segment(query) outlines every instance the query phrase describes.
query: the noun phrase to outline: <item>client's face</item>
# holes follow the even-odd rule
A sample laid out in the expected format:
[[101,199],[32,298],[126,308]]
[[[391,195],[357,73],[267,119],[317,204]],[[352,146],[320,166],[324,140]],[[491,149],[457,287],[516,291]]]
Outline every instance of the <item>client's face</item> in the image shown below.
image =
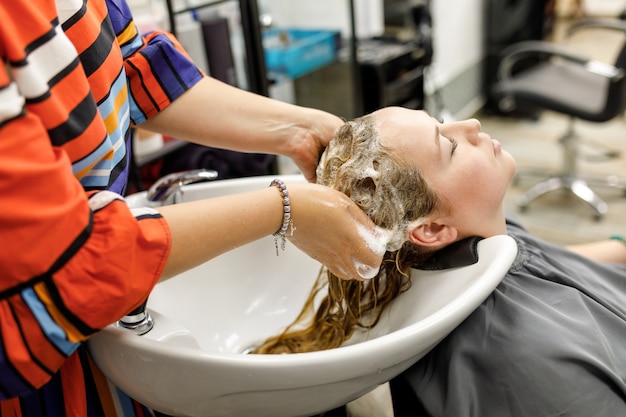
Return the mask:
[[503,232],[493,228],[503,226],[504,212],[502,203],[505,192],[515,171],[515,162],[509,153],[501,149],[500,143],[494,140],[487,134],[480,131],[480,123],[474,119],[450,123],[440,123],[424,112],[397,107],[390,107],[378,111],[372,114],[380,130],[381,143],[392,151],[396,156],[417,167],[425,179],[448,209],[446,213],[462,233],[482,235]]

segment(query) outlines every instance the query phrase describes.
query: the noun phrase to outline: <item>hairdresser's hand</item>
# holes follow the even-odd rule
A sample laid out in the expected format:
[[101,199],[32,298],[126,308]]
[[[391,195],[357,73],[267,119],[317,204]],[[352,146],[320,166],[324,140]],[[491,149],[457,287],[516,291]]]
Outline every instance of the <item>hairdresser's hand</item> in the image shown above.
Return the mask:
[[292,219],[296,229],[292,236],[288,230],[287,237],[292,243],[312,257],[327,266],[331,272],[341,278],[362,280],[372,278],[379,268],[385,251],[377,250],[376,228],[374,224],[345,194],[324,186],[313,184],[288,184],[292,209]]
[[333,136],[336,129],[341,126],[344,122],[336,116],[326,112],[313,109],[304,109],[301,113],[307,115],[300,119],[300,124],[296,127],[297,131],[291,137],[286,155],[290,157],[300,169],[307,181],[312,182],[316,182],[316,175],[315,171],[321,155],[324,150]]

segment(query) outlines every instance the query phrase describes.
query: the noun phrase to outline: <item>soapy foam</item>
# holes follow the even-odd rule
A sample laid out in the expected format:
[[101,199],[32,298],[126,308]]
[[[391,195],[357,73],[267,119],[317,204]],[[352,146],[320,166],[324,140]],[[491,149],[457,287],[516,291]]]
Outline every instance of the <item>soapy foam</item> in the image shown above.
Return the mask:
[[[322,155],[317,168],[317,178],[333,178],[337,177],[337,172],[324,173],[327,163],[334,159],[342,160],[341,169],[347,171],[353,179],[365,180],[370,178],[375,187],[379,187],[386,171],[390,169],[387,165],[387,158],[383,158],[383,164],[375,156],[384,153],[384,148],[378,140],[378,131],[364,132],[372,126],[368,124],[359,124],[354,135],[358,137],[362,136],[369,139],[361,143],[355,143],[355,148],[349,159],[341,156],[346,150],[345,146],[328,146]],[[360,236],[371,251],[381,257],[388,251],[393,252],[398,251],[408,239],[407,232],[408,221],[395,226],[391,229],[384,229],[380,227],[371,230],[361,225],[357,226]],[[382,201],[382,195],[369,195],[367,191],[360,193],[355,192],[351,195],[354,201],[364,197],[366,214],[370,215],[381,212],[383,206],[387,205],[389,201]],[[365,279],[374,279],[380,268],[374,268],[352,259],[353,265],[358,274]],[[392,188],[387,190],[393,194],[389,197],[395,204],[395,210],[399,213],[405,212],[402,199],[398,195],[398,190]],[[367,152],[357,152],[362,146],[367,146]]]
[[375,277],[378,273],[380,267],[375,267],[375,268],[360,262],[353,258],[352,259],[353,264],[359,276],[364,279],[369,280]]
[[386,251],[387,246],[389,242],[392,238],[393,232],[382,228],[377,226],[372,232],[364,226],[359,224],[358,227],[358,231],[360,236],[365,242],[369,249],[378,255],[383,256]]
[[366,167],[368,168],[364,168],[360,174],[360,178],[372,178],[376,183],[380,176],[379,170],[378,172],[374,167]]
[[[401,227],[394,231],[385,229],[377,226],[371,231],[363,225],[358,225],[358,230],[360,237],[364,240],[367,247],[376,254],[382,257],[388,251],[392,252],[399,250],[407,239],[405,231],[405,227]],[[373,279],[379,271],[379,267],[374,268],[358,261],[353,258],[352,261],[355,268],[360,277],[364,279]]]

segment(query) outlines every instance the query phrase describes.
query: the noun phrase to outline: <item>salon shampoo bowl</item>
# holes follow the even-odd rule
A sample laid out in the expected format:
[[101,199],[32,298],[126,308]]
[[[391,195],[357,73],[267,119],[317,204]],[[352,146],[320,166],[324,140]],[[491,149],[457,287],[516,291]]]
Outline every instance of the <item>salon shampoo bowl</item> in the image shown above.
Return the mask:
[[[479,241],[479,262],[470,266],[442,271],[412,271],[413,286],[395,300],[378,325],[370,332],[357,334],[342,347],[325,351],[299,354],[267,355],[244,354],[248,349],[280,331],[297,316],[319,272],[320,265],[290,244],[277,257],[273,237],[265,238],[225,254],[179,276],[157,285],[149,298],[148,309],[155,321],[154,329],[141,337],[112,324],[90,340],[88,346],[94,360],[111,382],[132,397],[151,408],[170,415],[208,417],[219,416],[290,417],[315,415],[350,402],[393,378],[420,359],[470,314],[496,287],[512,263],[518,249],[511,237],[502,235]],[[272,177],[255,177],[190,185],[185,187],[182,200],[191,200],[268,187]],[[285,183],[305,181],[301,176],[282,176]],[[141,205],[143,196],[139,194],[127,199]],[[297,212],[293,218],[297,226]]]

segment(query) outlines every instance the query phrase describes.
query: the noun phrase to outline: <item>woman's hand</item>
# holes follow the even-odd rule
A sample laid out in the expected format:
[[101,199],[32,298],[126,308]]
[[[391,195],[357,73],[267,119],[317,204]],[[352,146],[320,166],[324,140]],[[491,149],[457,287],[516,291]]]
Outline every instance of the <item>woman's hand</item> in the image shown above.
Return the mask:
[[312,109],[307,109],[301,108],[300,115],[299,124],[291,127],[295,129],[295,133],[290,136],[290,140],[285,155],[291,158],[299,168],[306,180],[310,182],[316,182],[316,168],[322,153],[332,138],[336,129],[341,126],[344,122],[336,116],[326,112]]
[[285,237],[300,249],[329,268],[331,272],[340,278],[361,280],[371,278],[379,269],[384,253],[377,241],[379,232],[373,222],[344,194],[328,187],[314,184],[288,184],[292,209],[292,218],[295,230],[292,236],[290,229]]

